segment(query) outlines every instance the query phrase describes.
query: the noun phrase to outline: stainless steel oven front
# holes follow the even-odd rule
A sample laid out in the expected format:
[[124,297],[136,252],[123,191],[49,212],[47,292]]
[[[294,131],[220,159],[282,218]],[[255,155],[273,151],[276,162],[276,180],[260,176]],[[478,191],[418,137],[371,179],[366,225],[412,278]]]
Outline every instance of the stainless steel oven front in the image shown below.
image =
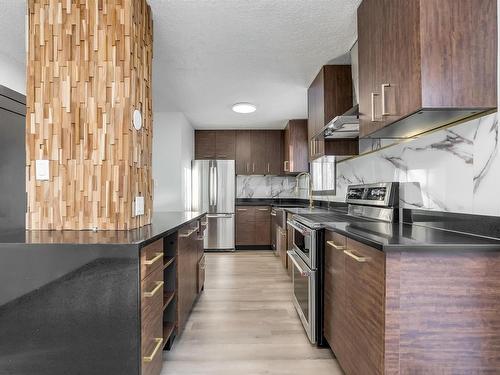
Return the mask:
[[317,260],[316,247],[316,230],[310,228],[297,221],[292,218],[286,222],[291,226],[293,230],[292,235],[293,244],[293,248],[296,252],[308,266],[311,269],[315,270],[317,267],[316,258]]
[[287,252],[288,256],[292,263],[293,270],[292,274],[293,288],[293,302],[307,335],[312,344],[317,343],[316,330],[316,271],[309,268],[302,259],[293,249]]

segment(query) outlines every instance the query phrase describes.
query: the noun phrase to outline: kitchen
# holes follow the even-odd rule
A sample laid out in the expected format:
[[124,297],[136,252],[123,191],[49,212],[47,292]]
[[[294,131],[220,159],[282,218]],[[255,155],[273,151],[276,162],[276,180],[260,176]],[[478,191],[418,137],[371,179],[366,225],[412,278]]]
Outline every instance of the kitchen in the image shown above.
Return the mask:
[[493,0],[382,0],[270,2],[94,1],[0,1],[3,32],[0,58],[1,166],[0,270],[0,374],[393,374],[482,374],[500,372],[500,232],[498,128],[498,3]]

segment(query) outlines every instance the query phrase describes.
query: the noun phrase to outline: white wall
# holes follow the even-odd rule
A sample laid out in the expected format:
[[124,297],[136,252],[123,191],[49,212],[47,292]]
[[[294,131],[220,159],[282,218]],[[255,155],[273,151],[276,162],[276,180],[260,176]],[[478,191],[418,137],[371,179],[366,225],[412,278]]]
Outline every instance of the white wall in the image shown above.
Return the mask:
[[0,84],[18,92],[24,94],[26,93],[26,70],[24,61],[18,61],[13,58],[4,52],[0,52]]
[[154,123],[153,136],[153,163],[154,197],[153,206],[154,212],[177,211],[190,210],[191,202],[191,162],[194,157],[194,130],[184,114],[179,112],[160,112],[154,114],[153,125]]

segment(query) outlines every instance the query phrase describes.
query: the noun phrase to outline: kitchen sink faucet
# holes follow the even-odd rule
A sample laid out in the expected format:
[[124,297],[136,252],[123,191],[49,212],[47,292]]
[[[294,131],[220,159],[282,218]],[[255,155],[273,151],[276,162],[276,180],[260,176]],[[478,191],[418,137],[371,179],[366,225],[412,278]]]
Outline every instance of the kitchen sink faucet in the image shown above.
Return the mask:
[[295,189],[297,196],[301,188],[299,187],[300,177],[305,176],[308,178],[308,193],[309,203],[309,207],[312,208],[314,207],[313,201],[312,188],[312,181],[311,174],[308,172],[302,172],[296,176],[296,185]]

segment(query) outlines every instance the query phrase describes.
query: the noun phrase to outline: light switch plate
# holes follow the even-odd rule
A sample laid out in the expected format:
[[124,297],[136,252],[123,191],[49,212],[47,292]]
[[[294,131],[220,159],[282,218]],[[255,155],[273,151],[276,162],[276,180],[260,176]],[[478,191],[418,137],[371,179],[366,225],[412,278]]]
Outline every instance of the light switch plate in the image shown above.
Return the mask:
[[36,180],[41,181],[47,181],[50,179],[49,160],[36,160],[35,167],[35,175]]
[[144,215],[145,206],[145,202],[144,197],[137,196],[135,199],[135,216],[139,216]]

